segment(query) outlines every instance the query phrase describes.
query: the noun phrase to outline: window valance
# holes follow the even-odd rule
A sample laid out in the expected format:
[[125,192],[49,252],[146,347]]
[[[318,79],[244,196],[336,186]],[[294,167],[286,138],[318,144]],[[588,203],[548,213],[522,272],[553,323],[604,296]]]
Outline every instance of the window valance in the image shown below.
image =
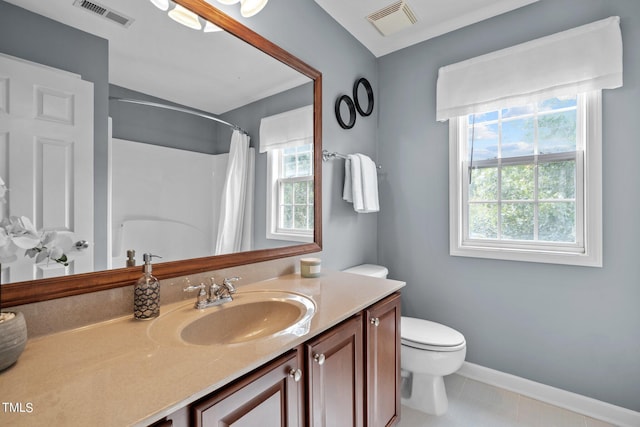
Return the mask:
[[615,16],[599,21],[440,68],[437,83],[437,121],[444,121],[452,117],[494,110],[512,105],[522,105],[536,101],[542,92],[547,97],[555,97],[602,89],[609,89],[622,86],[622,41],[619,17]]
[[313,114],[313,105],[303,107],[288,111],[275,115],[262,118],[260,126],[260,147],[259,152],[262,153],[272,149],[291,147],[312,143],[314,135]]

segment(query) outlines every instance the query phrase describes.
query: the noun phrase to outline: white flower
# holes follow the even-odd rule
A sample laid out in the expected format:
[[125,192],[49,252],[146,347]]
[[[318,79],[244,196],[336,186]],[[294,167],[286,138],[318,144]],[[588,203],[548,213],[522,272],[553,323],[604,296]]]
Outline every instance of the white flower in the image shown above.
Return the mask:
[[3,219],[0,223],[0,263],[9,263],[17,260],[17,252],[21,249],[25,250],[24,255],[35,259],[36,263],[52,261],[68,266],[68,258],[66,254],[74,248],[74,243],[70,233],[51,231],[38,231],[28,217],[15,217],[13,216],[8,219]]
[[24,216],[20,217],[10,217],[7,230],[15,245],[23,249],[30,249],[40,244],[41,240],[41,235],[33,225],[30,219]]
[[6,231],[1,225],[3,223],[0,223],[0,264],[13,262],[17,260],[16,252],[18,248],[12,241],[10,237]]
[[[17,252],[21,249],[25,250],[24,255],[35,259],[36,263],[50,260],[67,266],[69,261],[67,254],[75,249],[75,252],[80,251],[88,245],[85,241],[79,246],[74,242],[72,233],[68,232],[44,231],[38,231],[29,218],[25,216],[18,217],[12,216],[0,220],[0,264],[13,262],[17,260]],[[0,178],[0,202],[6,202],[4,197],[7,191],[4,181]]]

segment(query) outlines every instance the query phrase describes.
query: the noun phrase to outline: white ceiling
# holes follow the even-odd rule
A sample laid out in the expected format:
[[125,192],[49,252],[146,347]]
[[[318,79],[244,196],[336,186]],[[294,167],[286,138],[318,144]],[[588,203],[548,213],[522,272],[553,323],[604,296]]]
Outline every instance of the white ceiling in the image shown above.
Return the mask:
[[366,19],[368,15],[394,3],[399,0],[314,0],[321,7],[375,55],[379,57],[400,49],[489,18],[518,8],[539,0],[406,0],[407,4],[417,17],[417,23],[396,33],[385,37]]
[[74,0],[5,0],[15,5],[87,32],[109,40],[109,79],[110,83],[215,114],[219,114],[310,81],[311,80],[255,48],[224,32],[205,33],[187,28],[175,22],[147,0],[95,0],[95,3],[106,6],[134,20],[128,29],[73,5]]

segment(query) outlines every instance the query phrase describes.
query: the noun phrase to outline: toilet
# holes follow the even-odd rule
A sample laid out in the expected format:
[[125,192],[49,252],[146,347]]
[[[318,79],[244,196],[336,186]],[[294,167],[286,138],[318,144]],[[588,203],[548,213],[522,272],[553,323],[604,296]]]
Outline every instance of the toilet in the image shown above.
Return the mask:
[[[412,408],[429,414],[440,415],[444,414],[448,408],[448,401],[444,384],[443,377],[457,371],[463,364],[466,354],[466,342],[464,336],[456,330],[441,324],[427,320],[402,316],[401,321],[401,334],[402,404]],[[346,272],[381,278],[387,278],[388,271],[386,267],[370,264],[363,264],[343,270]]]

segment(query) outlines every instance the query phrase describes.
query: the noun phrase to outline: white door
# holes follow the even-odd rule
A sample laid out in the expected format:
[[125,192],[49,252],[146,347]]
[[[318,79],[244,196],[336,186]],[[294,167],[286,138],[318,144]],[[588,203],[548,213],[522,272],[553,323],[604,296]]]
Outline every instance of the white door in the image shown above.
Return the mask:
[[73,241],[82,240],[90,241],[90,247],[78,254],[71,253],[71,261],[68,267],[54,262],[35,264],[33,259],[19,256],[19,260],[9,265],[8,280],[13,282],[93,271],[93,83],[82,80],[78,75],[5,55],[0,55],[0,173],[9,189],[6,206],[0,211],[0,216],[28,216],[37,228],[72,233]]

